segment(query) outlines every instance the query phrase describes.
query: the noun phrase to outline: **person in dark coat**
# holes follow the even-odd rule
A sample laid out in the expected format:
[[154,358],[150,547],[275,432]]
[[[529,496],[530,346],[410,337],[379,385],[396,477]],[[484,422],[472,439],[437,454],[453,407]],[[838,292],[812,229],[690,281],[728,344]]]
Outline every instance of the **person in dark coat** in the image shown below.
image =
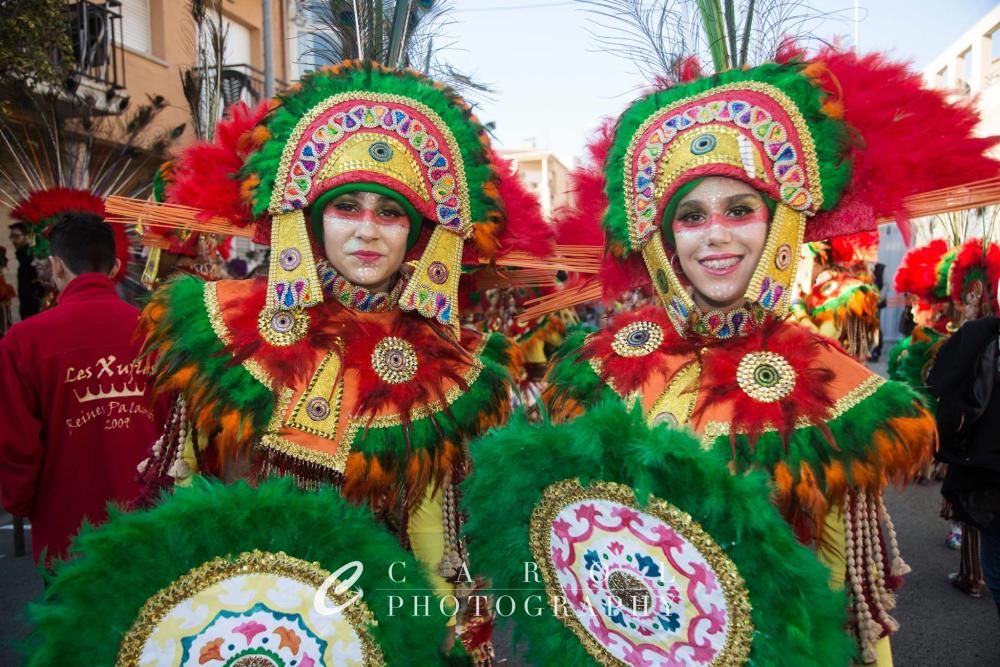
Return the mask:
[[1000,438],[996,437],[1000,429],[1000,373],[997,368],[1000,361],[1000,318],[988,317],[967,322],[941,348],[927,379],[931,394],[939,399],[937,418],[940,440],[939,459],[949,465],[941,492],[952,504],[956,519],[980,529],[983,578],[1000,611]]
[[39,280],[31,252],[32,243],[30,226],[20,221],[9,225],[9,237],[14,248],[18,263],[17,276],[17,294],[19,301],[19,316],[22,321],[39,312],[44,289]]

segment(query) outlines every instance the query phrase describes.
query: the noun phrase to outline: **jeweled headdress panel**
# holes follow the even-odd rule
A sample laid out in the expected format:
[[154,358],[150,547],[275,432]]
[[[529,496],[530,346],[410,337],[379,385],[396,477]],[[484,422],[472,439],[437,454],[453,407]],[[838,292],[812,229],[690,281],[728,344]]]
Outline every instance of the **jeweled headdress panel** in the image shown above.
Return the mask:
[[476,225],[502,220],[488,140],[467,104],[452,91],[413,71],[390,70],[372,62],[348,62],[305,78],[300,88],[284,97],[264,125],[269,137],[248,160],[246,170],[254,213],[272,215],[272,264],[269,276],[269,306],[261,318],[262,331],[273,324],[278,332],[292,323],[287,313],[318,303],[322,298],[303,211],[315,203],[322,194],[347,184],[375,184],[403,197],[423,218],[436,224],[427,242],[417,246],[422,252],[399,305],[456,328],[458,323],[457,294],[464,240],[471,238]]
[[684,331],[694,305],[670,264],[670,256],[660,232],[666,207],[679,188],[695,179],[708,176],[723,176],[745,181],[777,203],[764,252],[747,292],[746,299],[779,316],[788,309],[789,287],[794,280],[798,250],[804,236],[805,220],[836,200],[849,177],[850,165],[840,160],[845,134],[842,124],[823,113],[823,94],[802,71],[801,65],[767,65],[750,70],[727,73],[646,96],[632,105],[619,122],[607,165],[609,208],[603,221],[614,251],[620,255],[641,252],[654,284],[677,328]]

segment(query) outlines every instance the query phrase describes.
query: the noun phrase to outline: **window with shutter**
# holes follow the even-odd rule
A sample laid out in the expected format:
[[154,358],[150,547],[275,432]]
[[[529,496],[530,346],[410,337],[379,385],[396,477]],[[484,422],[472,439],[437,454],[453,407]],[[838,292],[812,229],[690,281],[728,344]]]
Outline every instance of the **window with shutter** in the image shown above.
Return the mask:
[[122,28],[122,42],[126,47],[142,53],[150,53],[152,49],[149,0],[121,0]]

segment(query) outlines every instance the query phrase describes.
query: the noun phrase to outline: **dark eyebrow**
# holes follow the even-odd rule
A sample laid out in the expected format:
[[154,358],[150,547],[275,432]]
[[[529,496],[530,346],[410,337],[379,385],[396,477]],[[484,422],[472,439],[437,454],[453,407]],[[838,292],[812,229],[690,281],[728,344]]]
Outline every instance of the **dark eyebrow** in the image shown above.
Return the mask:
[[[747,199],[751,199],[755,203],[763,203],[760,195],[754,192],[744,192],[729,196],[725,201],[728,206]],[[683,210],[691,209],[704,208],[705,204],[702,200],[694,199],[686,199],[678,205],[677,210],[679,212]]]
[[762,199],[758,193],[745,192],[733,195],[726,199],[728,205],[746,199],[750,199],[757,203],[762,203]]

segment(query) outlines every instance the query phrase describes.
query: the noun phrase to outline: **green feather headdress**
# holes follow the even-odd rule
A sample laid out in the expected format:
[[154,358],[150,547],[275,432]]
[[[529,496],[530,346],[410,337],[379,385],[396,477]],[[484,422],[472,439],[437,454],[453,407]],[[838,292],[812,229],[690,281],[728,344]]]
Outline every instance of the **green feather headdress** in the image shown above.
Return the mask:
[[[705,144],[692,147],[693,157],[680,164],[680,172],[663,175],[653,169],[653,185],[664,189],[655,204],[658,214],[665,209],[673,191],[697,176],[722,175],[740,178],[778,201],[810,214],[835,208],[851,176],[851,164],[843,159],[848,130],[827,102],[828,95],[807,74],[807,64],[795,62],[786,64],[766,64],[746,70],[732,70],[648,94],[633,103],[618,121],[606,163],[606,192],[611,202],[602,222],[615,251],[623,255],[641,249],[635,230],[630,233],[629,209],[635,207],[626,199],[640,189],[636,181],[642,170],[632,177],[632,164],[642,147],[643,134],[658,126],[666,127],[671,145],[677,145],[683,137],[701,133],[703,126],[713,124],[738,131],[749,138],[765,163],[754,165],[759,169],[753,177],[746,173],[744,163],[732,164],[733,155],[723,154],[718,141],[710,148]],[[782,151],[789,145],[797,152],[790,166],[799,166],[808,180],[809,200],[796,201],[794,188],[783,193],[773,169],[760,169],[784,161]],[[749,100],[748,105],[734,108],[732,102]],[[661,152],[654,159],[665,160]],[[688,111],[687,118],[678,112]]]
[[245,161],[243,186],[255,215],[272,215],[272,262],[269,273],[269,305],[261,315],[261,333],[273,344],[287,344],[287,314],[321,302],[322,296],[303,210],[311,207],[324,193],[349,185],[370,184],[374,191],[385,187],[407,200],[423,219],[436,224],[429,237],[414,238],[416,265],[399,302],[402,309],[416,311],[458,331],[458,288],[465,240],[472,239],[480,257],[490,258],[497,249],[494,234],[503,220],[493,156],[485,131],[464,101],[454,91],[411,70],[391,69],[370,61],[348,61],[306,76],[296,90],[281,96],[257,133],[263,144]]

